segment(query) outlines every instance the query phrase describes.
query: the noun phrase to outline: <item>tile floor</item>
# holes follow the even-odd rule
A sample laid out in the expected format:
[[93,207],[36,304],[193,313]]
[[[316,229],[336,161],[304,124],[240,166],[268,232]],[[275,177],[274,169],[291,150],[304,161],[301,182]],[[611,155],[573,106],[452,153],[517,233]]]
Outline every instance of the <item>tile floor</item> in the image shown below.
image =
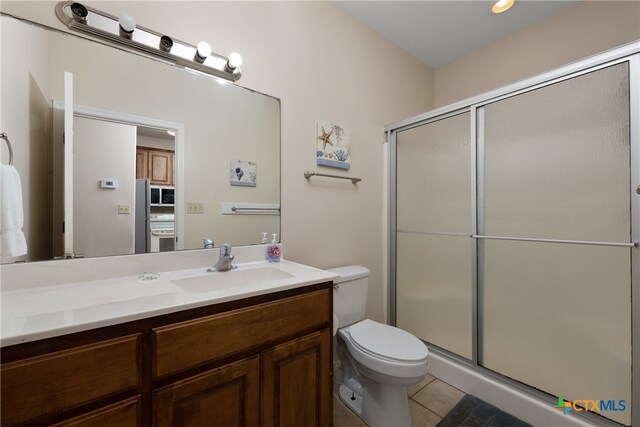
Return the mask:
[[[428,374],[421,382],[412,386],[408,387],[407,391],[410,398],[409,402],[413,423],[413,427],[433,427],[464,397],[465,393],[438,379]],[[338,386],[334,384],[334,394],[333,417],[334,427],[366,427],[366,425],[349,409],[341,402],[338,396]]]

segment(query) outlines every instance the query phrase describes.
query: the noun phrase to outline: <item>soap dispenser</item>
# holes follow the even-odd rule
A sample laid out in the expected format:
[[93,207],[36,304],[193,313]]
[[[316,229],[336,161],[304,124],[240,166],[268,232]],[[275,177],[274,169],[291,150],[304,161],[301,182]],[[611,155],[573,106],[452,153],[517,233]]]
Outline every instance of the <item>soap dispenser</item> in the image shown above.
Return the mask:
[[261,244],[267,244],[268,240],[267,242],[267,232],[261,232]]
[[267,248],[267,260],[270,262],[280,262],[281,258],[281,247],[277,240],[277,234],[272,234],[273,238],[270,245]]

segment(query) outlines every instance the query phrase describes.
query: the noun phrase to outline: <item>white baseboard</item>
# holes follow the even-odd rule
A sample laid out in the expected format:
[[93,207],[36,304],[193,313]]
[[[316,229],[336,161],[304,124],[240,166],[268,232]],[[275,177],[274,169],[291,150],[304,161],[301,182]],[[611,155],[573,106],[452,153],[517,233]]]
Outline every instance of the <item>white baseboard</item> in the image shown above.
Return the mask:
[[561,412],[553,408],[553,404],[526,394],[519,390],[508,386],[456,362],[430,351],[429,358],[429,373],[434,376],[466,393],[474,396],[534,426],[549,427],[580,426],[593,426],[598,424],[592,424],[585,420],[571,414],[565,415]]

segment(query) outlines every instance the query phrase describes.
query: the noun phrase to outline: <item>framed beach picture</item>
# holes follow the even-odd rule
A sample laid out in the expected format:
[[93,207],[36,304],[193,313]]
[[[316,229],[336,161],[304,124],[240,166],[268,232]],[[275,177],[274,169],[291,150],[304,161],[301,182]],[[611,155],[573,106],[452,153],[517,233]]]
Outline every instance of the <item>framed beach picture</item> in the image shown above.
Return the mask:
[[234,186],[255,187],[257,182],[257,174],[256,163],[248,160],[232,159],[230,162],[230,185]]
[[317,148],[316,153],[317,161],[317,165],[345,169],[350,169],[350,131],[340,126],[326,122],[317,122]]

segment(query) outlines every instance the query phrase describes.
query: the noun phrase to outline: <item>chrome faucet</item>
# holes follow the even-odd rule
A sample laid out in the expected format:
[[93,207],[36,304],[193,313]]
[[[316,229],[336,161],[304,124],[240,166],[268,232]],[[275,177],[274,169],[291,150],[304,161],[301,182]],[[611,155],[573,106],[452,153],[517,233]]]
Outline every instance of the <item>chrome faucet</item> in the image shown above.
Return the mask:
[[211,267],[207,269],[208,272],[212,272],[227,271],[238,267],[231,264],[234,258],[231,254],[232,248],[230,244],[224,243],[220,248],[220,253],[219,258],[215,266]]
[[214,248],[214,244],[213,240],[205,237],[203,237],[203,245],[204,249],[210,249]]

